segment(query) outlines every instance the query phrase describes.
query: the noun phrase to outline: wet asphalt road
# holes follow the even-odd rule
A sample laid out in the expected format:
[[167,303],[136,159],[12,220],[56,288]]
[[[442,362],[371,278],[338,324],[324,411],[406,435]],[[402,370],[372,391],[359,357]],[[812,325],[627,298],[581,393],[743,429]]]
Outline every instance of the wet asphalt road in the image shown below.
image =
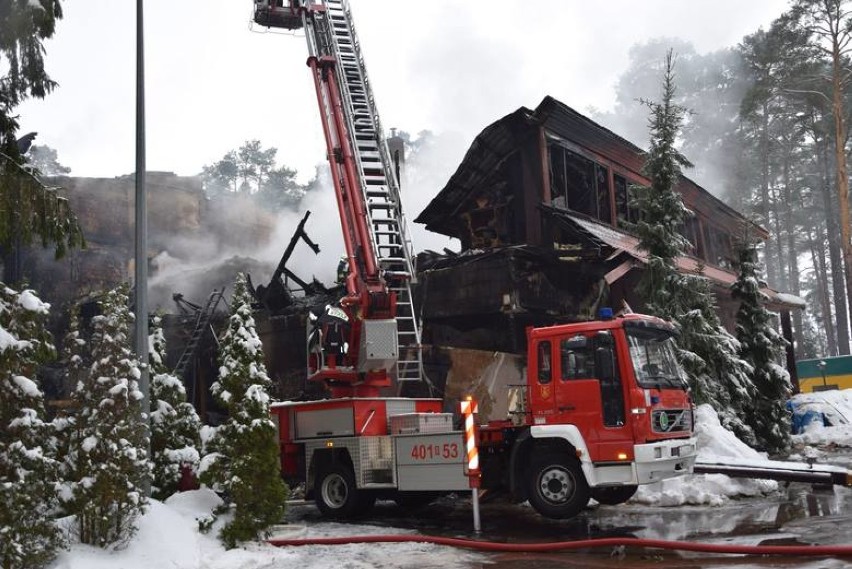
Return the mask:
[[[610,537],[632,537],[696,542],[777,545],[852,545],[852,488],[822,487],[793,483],[776,496],[738,500],[719,506],[652,507],[635,504],[590,507],[574,519],[559,521],[542,518],[527,505],[512,504],[498,497],[481,502],[482,533],[478,535],[473,532],[472,511],[469,494],[451,495],[413,513],[401,509],[392,502],[378,502],[374,510],[356,523],[380,528],[413,530],[422,534],[489,540],[510,543],[564,541]],[[704,554],[643,549],[617,551],[601,548],[576,552],[520,554],[488,554],[488,563],[471,567],[542,569],[583,567],[602,568],[620,567],[689,568],[721,567],[730,568],[764,568],[768,567],[820,569],[852,568],[852,559],[741,556]],[[323,521],[318,511],[311,503],[288,506],[288,522],[309,524]],[[848,456],[831,462],[850,464]]]
[[[610,537],[631,537],[699,542],[776,545],[837,545],[852,544],[852,489],[841,488],[815,489],[803,484],[791,484],[784,495],[768,498],[738,500],[722,506],[651,507],[639,505],[603,506],[591,507],[573,520],[558,521],[542,518],[528,506],[511,504],[497,498],[481,504],[482,533],[478,535],[473,532],[470,496],[450,496],[414,513],[404,511],[391,502],[379,502],[369,515],[358,520],[358,524],[380,527],[408,529],[423,534],[488,540],[510,543],[564,541]],[[491,554],[485,567],[539,569],[574,567],[642,567],[669,568],[727,567],[731,568],[762,567],[852,568],[852,559],[839,559],[721,556],[653,550],[618,551],[602,548],[580,552],[517,554]],[[318,510],[310,504],[289,507],[289,521],[308,524],[323,521]]]

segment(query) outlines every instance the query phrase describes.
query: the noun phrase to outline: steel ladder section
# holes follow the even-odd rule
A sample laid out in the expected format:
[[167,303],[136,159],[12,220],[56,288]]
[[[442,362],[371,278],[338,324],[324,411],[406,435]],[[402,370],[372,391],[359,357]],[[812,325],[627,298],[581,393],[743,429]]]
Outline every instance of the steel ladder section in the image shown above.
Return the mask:
[[215,290],[210,294],[204,307],[199,310],[196,319],[192,334],[183,351],[173,372],[177,376],[184,379],[185,374],[188,366],[196,354],[202,339],[206,335],[212,316],[223,296],[224,289],[220,290]]
[[346,119],[368,215],[372,243],[381,270],[390,290],[396,293],[399,354],[397,365],[397,381],[418,381],[423,378],[420,329],[413,305],[411,285],[415,278],[412,248],[402,207],[400,193],[364,63],[348,4],[345,0],[325,0],[331,37],[325,44],[332,47],[338,66],[338,76]]

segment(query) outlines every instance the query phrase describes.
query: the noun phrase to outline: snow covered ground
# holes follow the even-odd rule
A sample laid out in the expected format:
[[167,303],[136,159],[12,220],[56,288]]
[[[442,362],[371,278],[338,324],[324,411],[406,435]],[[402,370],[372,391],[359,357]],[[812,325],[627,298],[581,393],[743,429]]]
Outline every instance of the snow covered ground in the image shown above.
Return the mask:
[[[140,569],[154,567],[167,567],[175,569],[260,569],[272,567],[298,567],[302,569],[333,567],[357,569],[371,567],[390,569],[409,567],[432,568],[463,568],[488,564],[487,555],[444,547],[424,544],[381,544],[276,548],[261,544],[252,544],[226,552],[216,537],[216,527],[208,534],[199,533],[196,520],[207,515],[218,502],[218,497],[207,489],[173,495],[165,503],[152,502],[146,514],[140,519],[138,535],[121,551],[106,551],[79,544],[60,554],[50,569]],[[779,485],[771,481],[734,480],[723,475],[694,475],[640,488],[633,502],[653,506],[703,505],[720,506],[737,498],[776,494]],[[699,439],[699,459],[705,461],[726,458],[737,458],[758,461],[766,460],[764,456],[749,448],[721,426],[714,411],[706,405],[697,410],[696,429]],[[284,527],[282,537],[319,537],[412,532],[367,525],[318,522]],[[798,444],[852,446],[852,427],[843,425],[838,427],[811,427],[806,434],[795,438]],[[829,398],[831,408],[852,418],[852,390],[819,395]]]
[[[341,569],[422,567],[427,568],[457,568],[468,567],[483,556],[450,548],[421,544],[383,544],[276,548],[262,544],[251,544],[228,551],[216,539],[217,525],[207,534],[199,533],[197,519],[207,516],[220,500],[212,491],[204,489],[171,496],[165,503],[152,501],[147,513],[140,520],[138,533],[125,549],[118,551],[106,551],[90,546],[75,544],[51,565],[51,569],[144,569],[159,568],[182,569],[260,569],[275,567],[298,567],[302,569],[321,569],[336,567]],[[300,538],[388,533],[387,528],[351,524],[321,523],[311,527],[295,526],[281,536]],[[393,533],[406,533],[403,529]]]

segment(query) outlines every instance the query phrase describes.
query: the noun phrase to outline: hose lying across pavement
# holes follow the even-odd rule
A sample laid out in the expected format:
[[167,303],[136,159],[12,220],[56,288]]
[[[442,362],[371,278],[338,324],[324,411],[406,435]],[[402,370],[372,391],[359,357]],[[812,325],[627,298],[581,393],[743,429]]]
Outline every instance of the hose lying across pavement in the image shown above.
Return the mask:
[[327,537],[292,539],[276,538],[268,540],[269,544],[280,547],[285,546],[326,545],[377,543],[426,543],[491,552],[552,552],[605,547],[635,547],[723,554],[807,556],[830,557],[852,557],[852,545],[816,545],[812,546],[800,545],[783,546],[777,545],[713,544],[706,543],[632,538],[603,538],[586,540],[538,543],[501,543],[457,538],[422,535],[365,535],[363,536]]

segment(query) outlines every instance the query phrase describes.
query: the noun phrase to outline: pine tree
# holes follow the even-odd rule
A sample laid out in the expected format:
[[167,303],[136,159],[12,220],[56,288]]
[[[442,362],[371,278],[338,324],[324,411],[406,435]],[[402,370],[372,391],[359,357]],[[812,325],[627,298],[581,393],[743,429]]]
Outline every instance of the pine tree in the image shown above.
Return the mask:
[[62,543],[59,531],[52,521],[57,505],[55,486],[58,480],[58,464],[54,458],[55,442],[52,429],[43,421],[44,411],[43,395],[34,379],[38,366],[54,356],[55,350],[44,325],[49,305],[42,303],[30,289],[19,293],[0,283],[0,566],[7,569],[42,566],[51,560]]
[[679,232],[690,213],[675,188],[682,175],[682,168],[692,166],[677,149],[676,143],[687,109],[675,103],[674,59],[671,50],[667,56],[661,103],[644,101],[650,110],[650,148],[642,173],[651,181],[651,186],[634,188],[634,203],[641,215],[635,229],[640,241],[639,247],[647,253],[647,263],[638,289],[645,302],[645,309],[652,314],[674,322],[680,330],[679,347],[680,359],[687,373],[697,403],[710,403],[718,412],[724,424],[747,441],[754,441],[749,427],[743,421],[743,405],[754,391],[748,376],[749,366],[738,357],[739,343],[720,323],[712,288],[699,267],[698,274],[682,274],[677,269],[676,258],[687,251],[689,243]]
[[194,408],[186,399],[186,392],[182,381],[167,370],[165,364],[166,346],[160,317],[154,317],[149,349],[151,377],[151,447],[153,467],[152,497],[163,500],[177,491],[183,470],[188,468],[194,473],[197,469],[199,461],[200,435],[201,422]]
[[256,539],[260,533],[283,517],[288,488],[281,478],[275,426],[270,418],[268,390],[271,386],[263,361],[262,344],[256,332],[245,275],[238,274],[228,326],[221,341],[219,378],[211,388],[214,395],[229,412],[229,418],[217,431],[213,446],[218,453],[204,458],[208,468],[202,472],[202,482],[215,487],[235,506],[233,519],[223,528],[220,537],[227,547],[233,547],[240,541]]
[[77,516],[77,529],[80,542],[105,547],[124,544],[135,533],[135,521],[146,505],[143,487],[150,475],[147,459],[148,435],[141,403],[142,397],[137,381],[141,375],[138,363],[131,351],[129,334],[133,317],[127,306],[127,285],[108,291],[100,304],[101,314],[92,319],[93,332],[90,344],[91,365],[72,395],[76,409],[67,459],[71,476],[70,510]]
[[789,430],[783,427],[789,423],[785,402],[792,390],[788,372],[776,363],[786,342],[773,325],[773,317],[764,305],[768,297],[759,290],[759,276],[760,270],[756,245],[753,240],[747,238],[738,242],[736,246],[738,277],[732,288],[732,297],[740,302],[736,318],[736,335],[740,343],[740,355],[753,367],[751,377],[758,394],[751,402],[750,422],[754,429],[758,445],[769,452],[781,452],[789,446]]

